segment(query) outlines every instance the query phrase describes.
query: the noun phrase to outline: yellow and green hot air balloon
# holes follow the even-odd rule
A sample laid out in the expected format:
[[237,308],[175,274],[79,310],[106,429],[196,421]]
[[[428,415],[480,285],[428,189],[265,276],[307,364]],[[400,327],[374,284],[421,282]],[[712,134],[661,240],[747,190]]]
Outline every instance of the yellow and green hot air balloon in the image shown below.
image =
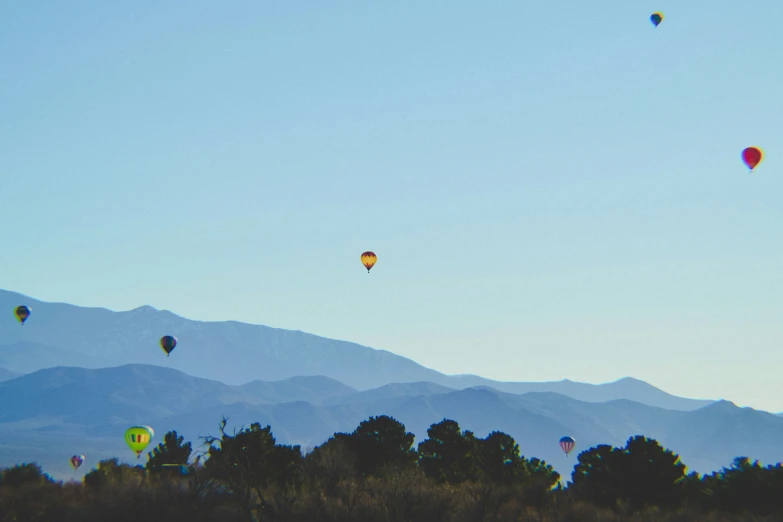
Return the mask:
[[125,440],[129,447],[137,454],[137,458],[139,458],[141,454],[149,444],[154,434],[154,432],[152,428],[148,426],[132,426],[125,433]]

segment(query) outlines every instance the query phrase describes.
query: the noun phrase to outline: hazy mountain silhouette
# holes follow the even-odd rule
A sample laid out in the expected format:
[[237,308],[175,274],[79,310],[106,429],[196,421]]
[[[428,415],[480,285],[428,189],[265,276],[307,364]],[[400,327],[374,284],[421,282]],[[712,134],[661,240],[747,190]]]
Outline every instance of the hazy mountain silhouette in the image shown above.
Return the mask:
[[330,405],[347,404],[361,402],[375,402],[379,400],[398,397],[410,396],[431,395],[455,391],[454,388],[450,388],[429,382],[416,382],[414,383],[395,383],[389,384],[373,389],[354,393],[350,395],[332,397],[325,401],[325,404]]
[[472,387],[485,385],[501,391],[518,394],[530,392],[553,392],[590,402],[601,402],[620,399],[627,399],[646,404],[668,409],[683,410],[691,410],[703,407],[714,402],[710,400],[698,400],[681,398],[667,393],[643,381],[629,377],[622,378],[614,382],[598,385],[575,382],[565,379],[561,381],[546,383],[529,383],[489,381],[480,377],[470,376],[455,376],[455,383],[451,385],[456,388]]
[[109,366],[114,366],[109,358],[89,355],[65,348],[46,345],[38,342],[18,341],[8,344],[0,344],[0,365],[19,375],[32,372],[44,368],[62,366],[70,366],[88,368],[97,368]]
[[[184,374],[175,370],[145,365],[129,365],[107,369],[57,368],[38,371],[0,384],[0,403],[5,405],[0,414],[0,466],[35,460],[58,477],[76,477],[66,462],[73,453],[85,453],[90,464],[80,471],[87,472],[97,460],[114,456],[130,461],[135,460],[123,441],[124,430],[131,424],[152,425],[156,433],[153,443],[158,444],[167,430],[175,429],[198,447],[200,436],[217,434],[221,415],[229,417],[228,432],[254,422],[271,425],[279,442],[299,444],[306,448],[320,444],[337,431],[352,431],[362,420],[382,414],[393,415],[422,441],[430,424],[450,417],[483,438],[492,430],[504,431],[516,438],[524,455],[543,458],[569,477],[577,455],[564,456],[556,441],[565,434],[577,439],[577,452],[601,443],[622,446],[629,437],[638,434],[653,437],[680,454],[687,466],[698,471],[711,471],[730,464],[735,456],[748,456],[769,463],[783,460],[783,451],[779,443],[783,433],[783,418],[723,401],[691,412],[666,410],[626,400],[597,403],[585,402],[550,392],[519,395],[504,393],[487,387],[452,390],[428,383],[401,383],[346,395],[333,395],[321,405],[300,400],[263,404],[263,393],[274,392],[268,398],[275,401],[329,390],[341,394],[351,390],[323,377],[294,379],[283,383],[254,383],[250,386],[233,386]],[[251,392],[253,388],[261,389],[260,396]]]
[[13,379],[23,374],[20,372],[13,371],[3,367],[0,367],[0,382]]
[[[26,373],[40,369],[61,366],[96,368],[129,364],[148,364],[177,369],[192,375],[236,385],[256,381],[279,381],[299,376],[324,376],[361,391],[392,383],[428,382],[454,389],[484,386],[511,393],[550,391],[587,401],[603,401],[624,398],[647,404],[671,409],[692,410],[713,402],[675,397],[642,381],[626,378],[608,384],[596,385],[568,381],[533,383],[498,382],[471,375],[448,376],[390,352],[304,333],[236,322],[203,322],[190,320],[146,306],[123,312],[40,301],[14,292],[0,290],[0,309],[11,310],[20,304],[32,306],[32,314],[23,327],[10,312],[0,318],[0,365],[13,371]],[[159,347],[159,338],[167,334],[177,336],[179,344],[168,358]],[[262,398],[277,392],[271,389],[264,391],[257,387],[256,391]]]
[[315,404],[319,404],[331,398],[338,398],[357,393],[357,390],[338,381],[324,376],[298,376],[279,381],[269,382],[258,380],[239,386],[239,389],[256,397],[265,403],[271,404],[303,400]]
[[238,402],[261,403],[258,398],[239,389],[219,382],[196,378],[175,370],[147,365],[128,365],[119,367],[96,369],[60,367],[37,371],[0,384],[0,424],[34,421],[37,427],[58,426],[60,431],[72,431],[67,427],[72,425],[77,433],[84,433],[83,429],[113,423],[136,424],[159,418],[203,409],[207,407]]
[[[0,317],[0,337],[4,344],[29,343],[30,358],[38,363],[38,368],[22,368],[0,361],[0,365],[16,371],[26,371],[66,364],[82,365],[89,368],[137,363],[152,364],[174,368],[196,376],[215,379],[232,384],[241,384],[255,380],[276,381],[302,375],[324,375],[356,388],[363,389],[391,382],[441,379],[447,377],[387,351],[373,349],[349,342],[332,340],[304,333],[236,322],[205,322],[188,320],[169,312],[143,306],[130,311],[116,312],[101,308],[89,308],[60,303],[47,303],[8,291],[0,291],[0,309],[10,309],[22,303],[32,306],[32,315],[22,327],[11,314]],[[46,358],[55,356],[46,352],[51,346],[93,358],[87,362],[69,363],[60,359],[49,362]],[[160,337],[167,334],[176,336],[179,343],[169,358],[158,345]]]

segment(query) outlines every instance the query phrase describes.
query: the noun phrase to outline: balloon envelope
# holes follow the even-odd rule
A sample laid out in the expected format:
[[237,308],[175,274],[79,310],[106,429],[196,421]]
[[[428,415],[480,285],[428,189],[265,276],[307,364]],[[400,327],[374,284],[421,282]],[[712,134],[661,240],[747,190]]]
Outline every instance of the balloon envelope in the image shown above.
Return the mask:
[[762,161],[763,157],[763,151],[758,147],[749,147],[743,150],[742,155],[743,160],[748,167],[751,171]]
[[23,324],[31,314],[31,308],[25,305],[20,305],[15,310],[15,314],[18,320]]
[[137,454],[137,458],[139,458],[144,449],[148,446],[154,434],[154,432],[152,428],[148,426],[133,426],[128,429],[125,434],[125,440],[129,447]]
[[177,346],[177,338],[169,335],[165,335],[160,340],[160,344],[163,350],[169,355],[173,349]]
[[363,264],[367,269],[368,273],[377,261],[377,255],[370,251],[365,251],[361,256],[361,260]]
[[655,12],[657,13],[653,13],[650,17],[651,21],[656,27],[660,24],[663,19],[663,14],[659,12]]
[[77,469],[81,466],[85,459],[84,455],[75,455],[70,458],[70,462],[71,466],[75,469]]
[[571,436],[566,436],[561,438],[559,442],[561,447],[566,454],[567,455],[572,451],[575,446],[575,441]]

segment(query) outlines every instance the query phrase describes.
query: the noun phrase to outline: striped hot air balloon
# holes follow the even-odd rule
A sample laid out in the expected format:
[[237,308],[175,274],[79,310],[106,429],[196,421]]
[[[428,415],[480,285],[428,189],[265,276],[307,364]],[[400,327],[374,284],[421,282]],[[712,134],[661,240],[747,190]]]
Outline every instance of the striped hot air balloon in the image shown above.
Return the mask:
[[572,437],[568,436],[563,436],[559,442],[561,447],[567,456],[571,452],[575,446],[575,441]]
[[137,458],[139,458],[144,449],[148,446],[154,434],[154,430],[148,426],[132,426],[125,432],[125,440],[129,447],[137,454]]

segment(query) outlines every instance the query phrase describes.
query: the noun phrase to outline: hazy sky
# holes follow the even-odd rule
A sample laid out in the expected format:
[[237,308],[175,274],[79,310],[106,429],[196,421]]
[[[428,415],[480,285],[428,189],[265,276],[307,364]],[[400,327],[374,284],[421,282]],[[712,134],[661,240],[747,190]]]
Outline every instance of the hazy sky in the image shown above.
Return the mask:
[[[260,1],[24,1],[0,0],[0,230],[0,287],[45,300],[124,310],[147,304],[199,320],[231,319],[302,331],[386,349],[446,373],[473,373],[501,380],[605,382],[632,375],[681,396],[725,399],[766,410],[783,411],[783,35],[781,0],[599,1]],[[749,145],[763,146],[767,157],[752,174],[740,160],[741,149]],[[378,264],[369,275],[358,260],[365,249],[378,253]],[[658,9],[666,16],[658,29],[648,19]]]

